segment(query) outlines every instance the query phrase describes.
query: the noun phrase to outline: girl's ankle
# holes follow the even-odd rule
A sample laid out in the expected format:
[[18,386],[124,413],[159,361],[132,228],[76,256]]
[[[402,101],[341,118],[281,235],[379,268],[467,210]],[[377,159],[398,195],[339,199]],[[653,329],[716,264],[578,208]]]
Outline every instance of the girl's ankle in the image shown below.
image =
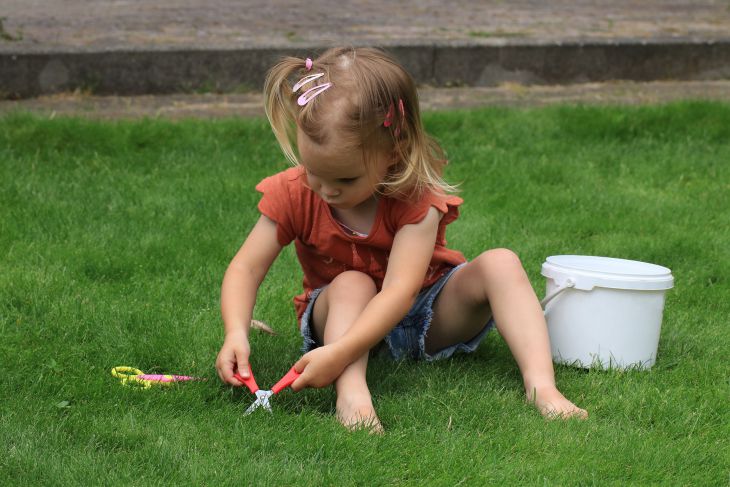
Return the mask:
[[525,384],[525,390],[526,396],[528,400],[533,401],[537,395],[542,393],[556,391],[558,390],[554,381],[547,381],[543,382],[534,382]]

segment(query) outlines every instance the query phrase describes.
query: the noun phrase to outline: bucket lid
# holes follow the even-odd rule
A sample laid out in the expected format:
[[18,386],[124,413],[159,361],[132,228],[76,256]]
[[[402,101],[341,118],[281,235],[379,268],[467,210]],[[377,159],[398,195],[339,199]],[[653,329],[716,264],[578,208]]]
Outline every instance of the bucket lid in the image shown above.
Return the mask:
[[541,275],[553,279],[561,286],[569,278],[575,282],[575,288],[583,290],[590,290],[596,287],[619,289],[646,290],[663,290],[672,288],[674,279],[669,268],[653,264],[637,261],[605,257],[570,255],[549,256],[542,266]]

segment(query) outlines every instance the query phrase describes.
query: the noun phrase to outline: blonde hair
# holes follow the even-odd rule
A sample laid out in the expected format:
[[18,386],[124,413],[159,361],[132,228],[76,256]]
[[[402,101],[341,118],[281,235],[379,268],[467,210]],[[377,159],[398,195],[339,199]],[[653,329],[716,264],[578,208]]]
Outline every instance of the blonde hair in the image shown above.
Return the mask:
[[[447,162],[443,151],[436,141],[425,132],[420,116],[417,90],[412,77],[388,54],[376,48],[332,48],[314,60],[312,70],[307,72],[305,59],[285,57],[269,71],[264,85],[265,110],[273,131],[287,159],[294,165],[299,165],[296,150],[297,127],[315,143],[325,145],[337,133],[337,139],[347,146],[342,148],[361,150],[369,172],[377,156],[384,154],[395,154],[395,162],[384,181],[380,182],[378,190],[382,194],[403,199],[418,198],[426,189],[442,193],[455,192],[455,187],[442,180],[442,168]],[[333,85],[302,106],[297,104],[299,92],[329,82]],[[307,74],[325,73],[294,94],[292,84]],[[388,115],[392,123],[388,126],[383,125]]]

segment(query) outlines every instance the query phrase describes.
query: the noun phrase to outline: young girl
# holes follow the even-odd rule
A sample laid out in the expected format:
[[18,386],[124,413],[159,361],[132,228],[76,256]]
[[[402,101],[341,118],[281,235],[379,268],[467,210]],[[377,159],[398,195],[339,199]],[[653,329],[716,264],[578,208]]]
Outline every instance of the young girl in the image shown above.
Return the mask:
[[423,129],[414,81],[395,60],[378,49],[331,49],[317,59],[285,58],[270,70],[265,85],[266,112],[280,146],[294,167],[263,180],[256,188],[263,195],[258,206],[261,216],[226,271],[220,296],[226,337],[215,364],[222,381],[240,387],[236,372],[248,378],[250,350],[248,336],[257,289],[282,248],[293,241],[304,275],[304,293],[294,298],[306,354],[294,365],[301,374],[291,388],[323,387],[335,382],[338,420],[350,428],[365,423],[378,432],[381,428],[365,378],[369,351],[383,342],[395,360],[408,357],[428,361],[447,358],[457,351],[472,352],[494,324],[507,343],[520,368],[527,397],[545,416],[584,417],[588,414],[565,398],[556,387],[546,325],[538,300],[516,254],[506,249],[488,250],[468,263],[460,252],[446,248],[445,227],[457,218],[461,199],[452,195],[454,189],[441,178],[445,155]]

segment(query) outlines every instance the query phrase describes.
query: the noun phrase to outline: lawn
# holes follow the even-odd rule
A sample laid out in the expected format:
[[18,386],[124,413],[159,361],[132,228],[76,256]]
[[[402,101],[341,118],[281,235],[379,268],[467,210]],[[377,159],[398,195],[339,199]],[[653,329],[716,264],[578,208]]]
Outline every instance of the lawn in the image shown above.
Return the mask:
[[[335,394],[329,389],[284,392],[273,399],[274,414],[241,415],[253,396],[220,384],[213,366],[222,338],[218,293],[224,270],[257,217],[255,183],[286,165],[264,120],[92,122],[80,119],[43,119],[19,113],[0,118],[0,354],[2,360],[0,485],[424,485],[728,485],[730,424],[727,322],[730,304],[730,104],[687,102],[647,107],[558,107],[428,113],[424,122],[450,155],[447,179],[461,184],[462,217],[449,227],[448,242],[472,258],[486,248],[509,247],[520,255],[538,295],[545,294],[540,267],[546,256],[569,253],[618,257],[656,263],[672,269],[676,287],[668,292],[657,362],[650,371],[588,371],[557,365],[557,381],[564,393],[591,413],[588,421],[547,421],[524,402],[519,373],[503,340],[494,332],[475,354],[435,364],[373,360],[369,369],[370,388],[387,433],[381,437],[345,432],[333,417]],[[290,297],[299,291],[301,275],[291,248],[287,248],[261,288],[255,316],[276,328],[277,336],[252,333],[252,363],[260,386],[272,385],[298,357],[299,342]],[[208,380],[146,390],[123,387],[109,372],[116,365],[132,365],[151,373],[184,373]]]

